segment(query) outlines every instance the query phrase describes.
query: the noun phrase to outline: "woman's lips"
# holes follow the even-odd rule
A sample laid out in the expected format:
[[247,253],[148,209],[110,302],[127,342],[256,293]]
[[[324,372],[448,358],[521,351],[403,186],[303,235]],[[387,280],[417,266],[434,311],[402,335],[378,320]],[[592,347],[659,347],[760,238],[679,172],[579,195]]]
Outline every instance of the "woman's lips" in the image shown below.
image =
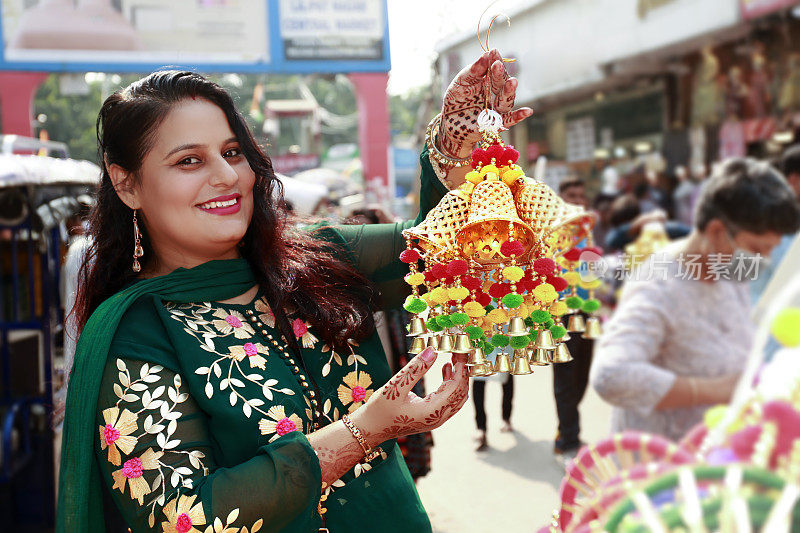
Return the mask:
[[227,215],[237,213],[241,207],[241,196],[237,194],[224,196],[196,206],[205,212],[217,215]]

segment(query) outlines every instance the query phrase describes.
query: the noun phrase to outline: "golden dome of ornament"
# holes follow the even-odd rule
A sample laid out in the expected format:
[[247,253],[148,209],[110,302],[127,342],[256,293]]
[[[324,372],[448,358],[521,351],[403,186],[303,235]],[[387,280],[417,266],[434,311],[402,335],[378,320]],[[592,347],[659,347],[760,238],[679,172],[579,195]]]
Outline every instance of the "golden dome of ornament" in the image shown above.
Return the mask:
[[428,214],[423,222],[418,225],[403,232],[404,236],[419,239],[419,247],[427,254],[439,254],[453,249],[456,241],[456,232],[467,222],[470,202],[468,194],[461,190],[457,189],[448,192]]
[[557,257],[574,247],[590,235],[595,222],[596,215],[590,212],[586,212],[581,206],[565,203],[563,211],[560,217],[545,233],[542,239],[544,248],[550,257]]
[[518,216],[512,191],[504,182],[497,180],[486,180],[475,187],[471,194],[468,217],[463,227],[458,230],[455,237],[456,245],[462,256],[479,264],[488,267],[505,262],[507,258],[500,253],[500,246],[512,237],[511,229],[513,228],[513,238],[521,243],[526,248],[526,257],[536,246],[535,231]]

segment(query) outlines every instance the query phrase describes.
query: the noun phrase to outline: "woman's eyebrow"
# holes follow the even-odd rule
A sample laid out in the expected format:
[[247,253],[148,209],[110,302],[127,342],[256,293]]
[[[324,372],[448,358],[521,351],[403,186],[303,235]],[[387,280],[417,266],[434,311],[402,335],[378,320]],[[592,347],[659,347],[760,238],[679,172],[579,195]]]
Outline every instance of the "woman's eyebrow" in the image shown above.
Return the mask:
[[[164,158],[166,160],[174,154],[183,150],[189,149],[204,148],[206,145],[198,143],[188,143],[176,147],[166,154]],[[227,144],[238,141],[238,137],[234,136],[225,140],[222,144]]]

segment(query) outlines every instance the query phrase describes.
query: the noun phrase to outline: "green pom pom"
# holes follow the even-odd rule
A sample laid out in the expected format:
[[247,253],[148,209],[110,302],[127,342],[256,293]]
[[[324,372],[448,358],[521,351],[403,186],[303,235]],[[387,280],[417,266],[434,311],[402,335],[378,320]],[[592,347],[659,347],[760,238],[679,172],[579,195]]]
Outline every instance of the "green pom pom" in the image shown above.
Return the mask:
[[549,312],[539,309],[541,310],[536,310],[532,312],[530,316],[531,320],[535,323],[542,323],[546,321],[552,317]]
[[551,328],[555,323],[553,319],[551,318],[549,319],[543,323],[543,327],[546,328]]
[[503,347],[508,346],[509,342],[509,337],[503,334],[496,334],[491,337],[490,342],[493,347]]
[[403,306],[406,311],[413,314],[417,314],[422,312],[427,309],[427,305],[425,301],[419,298],[411,298],[405,302]]
[[525,318],[523,322],[524,322],[525,326],[529,328],[533,327],[534,323],[532,319],[530,317],[526,317],[528,318]]
[[516,308],[520,306],[525,301],[522,295],[510,293],[502,297],[502,301],[504,305],[508,308]]
[[516,349],[522,349],[526,347],[530,342],[530,337],[522,335],[524,336],[518,336],[510,337],[510,343],[511,348]]
[[470,340],[476,340],[485,338],[485,333],[481,327],[475,326],[469,326],[465,328],[465,333],[469,336]]
[[490,354],[495,348],[488,340],[484,340],[481,346],[484,351],[486,355]]
[[437,332],[442,331],[443,327],[438,324],[438,321],[436,317],[432,317],[434,318],[431,318],[426,321],[426,325],[427,329],[433,332]]
[[486,310],[487,314],[496,308],[496,307],[490,304],[486,306],[485,307],[484,309]]
[[459,326],[465,325],[469,323],[470,319],[469,315],[465,313],[454,313],[450,315],[450,317],[454,325]]
[[573,309],[580,309],[583,305],[584,302],[583,299],[577,296],[571,296],[567,298],[565,302],[568,308]]
[[563,326],[558,325],[554,325],[549,328],[550,330],[551,335],[554,339],[558,339],[563,337],[566,333],[567,331],[565,327]]
[[590,299],[583,302],[581,309],[587,313],[591,313],[599,309],[601,305],[600,301],[596,299]]
[[437,318],[438,323],[441,327],[445,328],[449,328],[454,326],[452,318],[448,315],[442,315]]

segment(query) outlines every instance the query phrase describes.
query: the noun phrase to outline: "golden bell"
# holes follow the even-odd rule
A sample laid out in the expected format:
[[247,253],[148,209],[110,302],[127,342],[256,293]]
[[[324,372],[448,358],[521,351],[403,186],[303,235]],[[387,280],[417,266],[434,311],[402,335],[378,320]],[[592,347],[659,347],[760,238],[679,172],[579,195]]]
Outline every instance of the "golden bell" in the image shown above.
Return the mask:
[[593,316],[588,318],[585,329],[582,336],[585,339],[595,339],[599,338],[602,334],[602,330],[601,325],[598,318]]
[[436,351],[438,351],[439,347],[439,339],[436,335],[432,335],[428,338],[426,346],[427,348],[431,348]]
[[479,348],[475,348],[471,351],[467,361],[466,366],[470,367],[473,366],[478,366],[488,364],[488,362],[485,356],[483,349],[478,347]]
[[451,353],[467,354],[472,351],[472,346],[469,339],[468,334],[460,333],[455,336],[455,342]]
[[455,344],[452,334],[445,333],[440,337],[439,341],[439,345],[437,351],[440,352],[447,352],[449,353],[453,351]]
[[500,251],[501,244],[511,238],[510,230],[513,228],[514,239],[523,245],[526,253],[516,259],[523,260],[536,245],[536,235],[532,228],[518,216],[512,191],[505,183],[499,180],[487,180],[476,185],[471,194],[467,221],[456,233],[456,247],[465,259],[470,259],[481,265],[496,265],[504,262],[506,258]]
[[525,326],[524,321],[521,317],[512,317],[510,320],[507,333],[508,336],[523,336],[528,334],[528,328]]
[[421,337],[415,337],[412,342],[408,354],[415,355],[421,353],[425,348],[425,340]]
[[549,365],[552,361],[548,349],[538,348],[533,351],[533,356],[531,357],[530,364],[537,366],[545,366]]
[[427,330],[424,323],[423,318],[415,317],[410,320],[407,336],[415,337],[427,333]]
[[511,375],[525,375],[533,373],[525,350],[518,349],[514,351],[514,356],[512,364],[512,368]]
[[552,362],[557,364],[560,363],[564,363],[572,361],[573,359],[566,344],[562,343],[559,343],[556,348],[552,356]]
[[470,200],[469,195],[458,189],[447,193],[437,205],[427,215],[424,221],[416,227],[410,228],[403,232],[403,236],[418,239],[419,246],[425,252],[433,254],[452,249],[455,244],[455,238],[457,231],[467,222]]
[[567,324],[567,328],[568,332],[585,332],[586,326],[583,316],[579,314],[574,314],[570,316]]
[[496,357],[494,364],[494,372],[499,373],[507,373],[511,371],[511,363],[509,355],[504,352],[500,352]]
[[488,363],[472,366],[469,367],[469,377],[483,377],[491,375],[494,373],[491,369],[491,365]]
[[544,349],[549,350],[555,348],[555,344],[553,340],[551,332],[547,329],[543,328],[537,334],[535,345],[536,349]]

